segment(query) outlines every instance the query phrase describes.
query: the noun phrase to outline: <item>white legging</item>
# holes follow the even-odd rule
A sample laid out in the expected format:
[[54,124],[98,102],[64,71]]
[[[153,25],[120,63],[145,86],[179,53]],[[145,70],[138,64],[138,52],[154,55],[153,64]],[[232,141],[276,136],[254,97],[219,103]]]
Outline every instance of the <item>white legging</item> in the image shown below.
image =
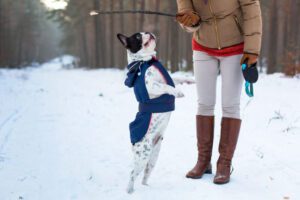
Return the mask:
[[197,114],[207,116],[213,116],[216,102],[216,89],[217,77],[220,71],[222,79],[222,107],[223,117],[235,118],[240,119],[240,99],[243,81],[242,70],[241,72],[240,61],[242,55],[237,55],[225,57],[220,57],[210,56],[204,52],[198,51],[193,51],[194,73],[196,81],[198,99],[198,110]]

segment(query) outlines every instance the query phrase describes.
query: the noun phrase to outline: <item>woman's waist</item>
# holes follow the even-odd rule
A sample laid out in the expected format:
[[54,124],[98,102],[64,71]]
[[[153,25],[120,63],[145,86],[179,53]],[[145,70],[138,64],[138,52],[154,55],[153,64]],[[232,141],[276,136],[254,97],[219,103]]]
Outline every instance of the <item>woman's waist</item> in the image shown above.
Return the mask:
[[213,48],[207,47],[201,44],[193,38],[192,41],[192,49],[196,51],[200,51],[208,53],[209,55],[216,56],[227,56],[239,54],[242,54],[244,50],[244,42],[240,42],[234,43],[231,45],[224,47],[220,49],[216,48]]

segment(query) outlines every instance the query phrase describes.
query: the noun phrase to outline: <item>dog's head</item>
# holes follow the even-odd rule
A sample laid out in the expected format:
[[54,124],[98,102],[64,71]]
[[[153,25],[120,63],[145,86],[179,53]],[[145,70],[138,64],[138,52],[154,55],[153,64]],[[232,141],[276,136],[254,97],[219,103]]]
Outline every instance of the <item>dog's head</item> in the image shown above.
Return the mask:
[[141,33],[136,33],[129,37],[119,33],[117,36],[120,41],[127,50],[128,50],[133,54],[139,54],[146,53],[146,54],[154,51],[156,46],[156,39],[154,35],[154,34],[147,32],[139,32]]

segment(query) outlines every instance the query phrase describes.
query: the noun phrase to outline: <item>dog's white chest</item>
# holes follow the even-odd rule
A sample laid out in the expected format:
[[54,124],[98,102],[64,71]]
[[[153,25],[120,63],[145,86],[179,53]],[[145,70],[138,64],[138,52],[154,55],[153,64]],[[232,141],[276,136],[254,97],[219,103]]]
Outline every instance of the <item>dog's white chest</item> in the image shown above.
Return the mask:
[[[164,77],[161,73],[159,69],[152,65],[146,70],[145,77],[145,83],[148,94],[150,99],[153,99],[159,97],[161,94],[156,93],[161,90],[162,90],[161,84],[165,84],[166,84],[166,81]],[[156,84],[159,83],[161,83],[160,84]]]

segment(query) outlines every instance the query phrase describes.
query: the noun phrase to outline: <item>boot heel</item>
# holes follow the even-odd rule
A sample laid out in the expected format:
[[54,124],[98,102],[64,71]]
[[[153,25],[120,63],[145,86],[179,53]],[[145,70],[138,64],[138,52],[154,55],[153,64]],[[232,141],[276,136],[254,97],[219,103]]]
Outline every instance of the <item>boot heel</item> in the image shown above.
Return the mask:
[[205,172],[203,173],[208,174],[212,174],[212,165],[210,163],[209,165]]
[[212,169],[207,169],[205,172],[205,174],[212,174]]

